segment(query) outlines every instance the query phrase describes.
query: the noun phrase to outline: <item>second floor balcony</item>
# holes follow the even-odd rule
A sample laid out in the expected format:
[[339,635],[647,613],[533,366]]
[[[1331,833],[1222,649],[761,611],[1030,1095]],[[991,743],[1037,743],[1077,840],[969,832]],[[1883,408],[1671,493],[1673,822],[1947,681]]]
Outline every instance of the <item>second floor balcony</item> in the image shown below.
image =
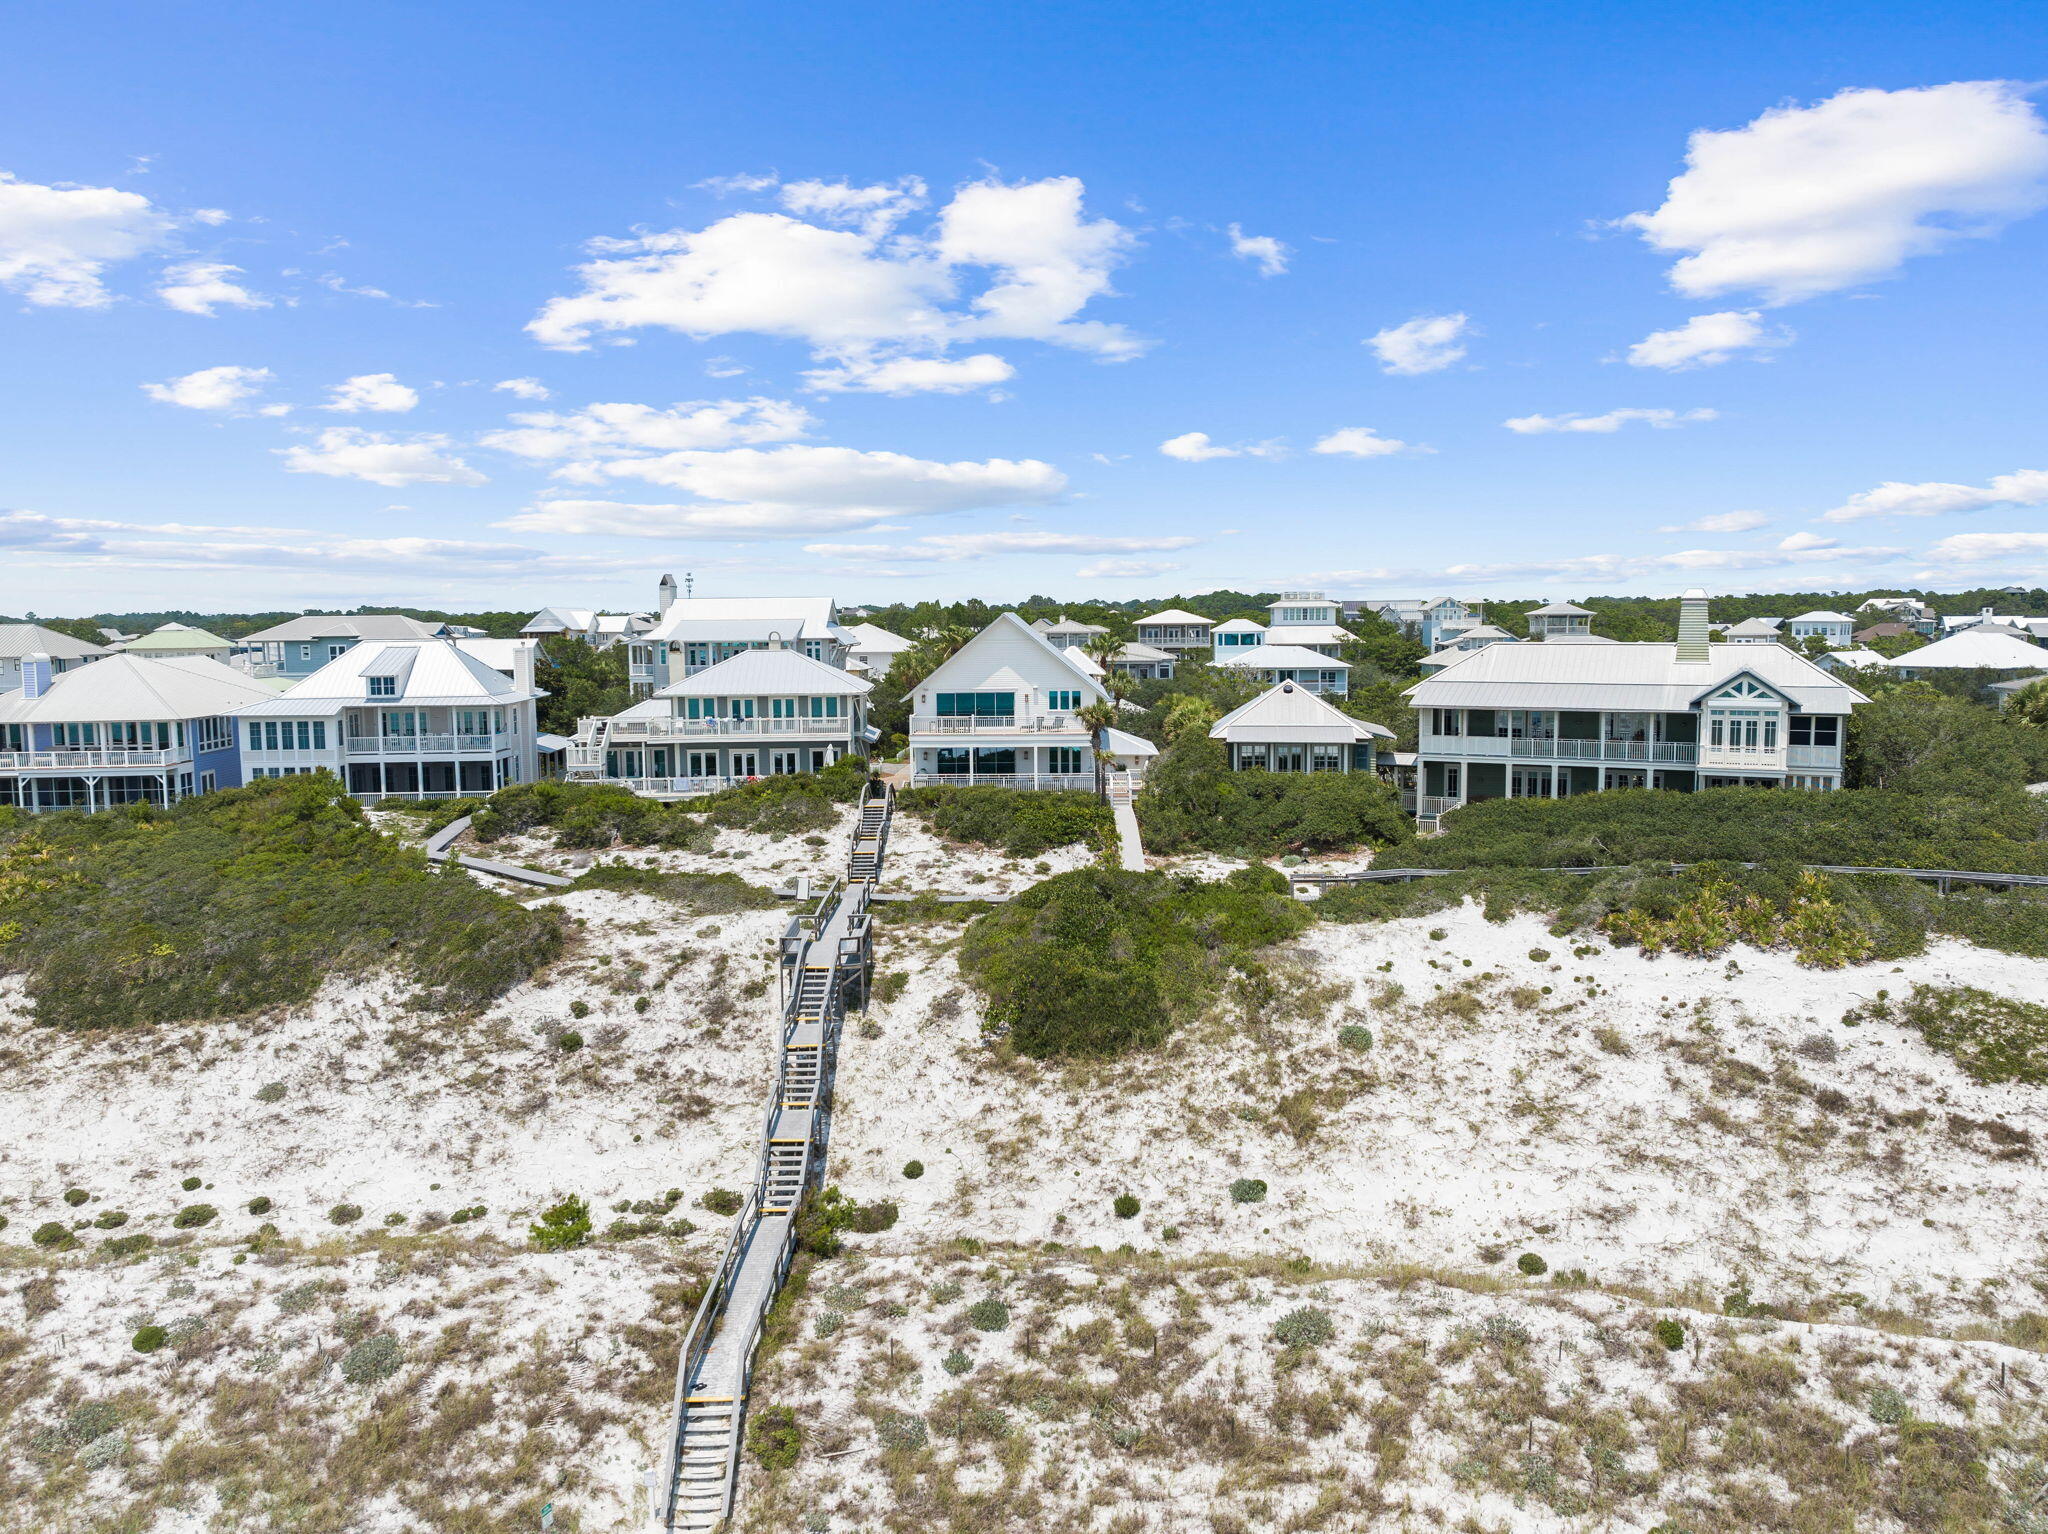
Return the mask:
[[404,734],[354,735],[346,737],[345,752],[350,758],[373,757],[405,757],[470,753],[485,754],[512,748],[515,739],[507,734],[422,733]]
[[1694,742],[1589,739],[1536,736],[1446,735],[1425,732],[1419,738],[1418,753],[1427,756],[1490,759],[1531,759],[1573,761],[1649,762],[1671,764],[1691,764],[1697,759],[1698,747]]
[[76,771],[86,769],[162,768],[190,763],[192,753],[189,748],[144,749],[80,747],[54,750],[0,751],[0,769],[17,770]]
[[910,722],[910,733],[914,735],[964,735],[988,733],[1050,733],[1087,734],[1089,729],[1071,711],[1034,715],[914,716]]
[[[856,721],[851,714],[840,716],[672,718],[610,720],[606,726],[606,738],[614,744],[719,738],[743,738],[807,736],[840,739],[848,737],[856,729]],[[579,734],[585,734],[602,721],[588,719],[579,724]]]

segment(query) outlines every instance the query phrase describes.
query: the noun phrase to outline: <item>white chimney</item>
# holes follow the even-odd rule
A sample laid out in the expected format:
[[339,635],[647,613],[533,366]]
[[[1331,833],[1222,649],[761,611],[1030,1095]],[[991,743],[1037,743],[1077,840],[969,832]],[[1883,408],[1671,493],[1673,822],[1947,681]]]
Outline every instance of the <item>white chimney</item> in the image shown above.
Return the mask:
[[1703,589],[1693,587],[1681,596],[1675,659],[1678,664],[1706,664],[1710,659],[1709,620],[1709,600]]
[[664,573],[658,584],[658,603],[660,612],[665,615],[669,610],[676,597],[677,585],[673,575]]
[[42,652],[33,652],[24,657],[21,663],[22,686],[21,691],[25,700],[37,698],[49,691],[52,678],[52,665],[50,655]]

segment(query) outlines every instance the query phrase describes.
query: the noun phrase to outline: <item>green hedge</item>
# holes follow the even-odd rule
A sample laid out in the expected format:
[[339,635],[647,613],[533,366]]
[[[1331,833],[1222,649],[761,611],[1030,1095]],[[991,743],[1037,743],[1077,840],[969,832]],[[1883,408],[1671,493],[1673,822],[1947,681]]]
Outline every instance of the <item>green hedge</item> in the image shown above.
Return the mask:
[[897,808],[926,822],[934,832],[949,839],[997,847],[1015,857],[1035,857],[1052,848],[1080,842],[1097,847],[1106,846],[1115,833],[1111,810],[1092,794],[1075,791],[1036,791],[984,786],[965,787],[931,787],[907,790],[897,794]]
[[1412,824],[1395,791],[1371,772],[1282,773],[1228,770],[1223,747],[1203,732],[1188,729],[1158,759],[1135,806],[1147,850],[1162,853],[1204,850],[1232,855],[1263,856],[1285,851],[1340,851],[1397,844],[1412,838]]
[[767,908],[783,903],[770,892],[731,873],[678,873],[620,863],[598,863],[575,880],[574,888],[650,894],[677,903],[700,915],[726,914],[742,910]]
[[76,1028],[193,1020],[306,1001],[329,975],[366,972],[393,962],[422,989],[422,1001],[453,1010],[493,1000],[561,950],[563,923],[553,909],[529,910],[480,885],[452,865],[437,871],[422,855],[375,831],[331,776],[318,773],[192,798],[162,811],[141,805],[95,815],[55,814],[0,827],[0,971],[25,974],[38,1022]]
[[1290,895],[1286,881],[1264,867],[1241,869],[1220,882],[1090,867],[1046,879],[971,923],[961,947],[961,971],[986,999],[990,1026],[1020,1052],[1033,1057],[1111,1055],[1159,1044],[1175,1026],[1196,1017],[1216,999],[1225,976],[1259,949],[1293,936],[1313,919]]
[[473,833],[484,842],[552,827],[558,848],[598,848],[619,845],[709,851],[718,828],[790,833],[827,829],[837,821],[837,806],[857,799],[867,780],[867,759],[847,756],[818,774],[774,774],[709,795],[668,803],[639,796],[620,785],[570,783],[551,780],[505,788],[493,794],[472,820]]

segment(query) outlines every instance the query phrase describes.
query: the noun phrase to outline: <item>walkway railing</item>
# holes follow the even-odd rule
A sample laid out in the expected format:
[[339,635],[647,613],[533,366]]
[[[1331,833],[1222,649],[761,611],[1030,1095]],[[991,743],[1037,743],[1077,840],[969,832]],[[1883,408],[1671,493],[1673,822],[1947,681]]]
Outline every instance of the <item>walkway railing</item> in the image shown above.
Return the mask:
[[[1537,867],[1494,865],[1460,868],[1406,868],[1374,869],[1342,874],[1288,874],[1292,883],[1299,885],[1405,882],[1450,875],[1496,872],[1539,872],[1578,875],[1587,875],[1645,866],[1640,864]],[[1800,864],[1804,868],[1819,872],[1856,876],[1887,875],[1935,884],[1944,895],[1954,883],[1989,887],[2048,888],[2048,875],[1956,870],[1934,870],[1876,866]],[[1694,867],[1698,863],[1646,861],[1649,865],[1667,867],[1675,872]],[[1771,866],[1760,862],[1742,862],[1729,865],[1749,869]]]

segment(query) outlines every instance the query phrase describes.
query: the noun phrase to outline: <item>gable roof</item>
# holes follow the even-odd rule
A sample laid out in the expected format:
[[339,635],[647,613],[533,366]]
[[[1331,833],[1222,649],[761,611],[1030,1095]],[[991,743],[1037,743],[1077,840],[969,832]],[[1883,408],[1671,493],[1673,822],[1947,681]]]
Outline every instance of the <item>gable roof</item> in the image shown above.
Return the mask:
[[744,651],[657,690],[655,697],[789,695],[863,695],[871,691],[872,684],[795,650],[785,648]]
[[1126,645],[1111,657],[1112,662],[1135,663],[1154,663],[1174,660],[1175,656],[1171,652],[1134,640]]
[[1290,681],[1284,681],[1221,717],[1209,731],[1210,738],[1239,743],[1333,743],[1365,741],[1374,737],[1394,739],[1392,730],[1348,715]]
[[55,676],[48,690],[35,699],[25,699],[18,690],[0,697],[0,718],[10,722],[99,722],[137,720],[185,720],[237,712],[246,705],[275,697],[276,688],[208,657],[187,655],[160,659],[122,654]]
[[1267,643],[1219,652],[1211,664],[1215,666],[1258,669],[1351,669],[1348,662],[1297,646]]
[[1215,625],[1214,633],[1266,632],[1265,626],[1251,619],[1237,618]]
[[1856,620],[1846,614],[1827,610],[1813,610],[1796,616],[1787,621],[1794,623],[1811,622],[1852,623]]
[[[450,640],[430,639],[393,643],[366,642],[354,646],[274,698],[242,711],[260,715],[302,717],[337,714],[345,706],[362,703],[385,707],[454,706],[503,706],[541,696],[540,692],[526,688]],[[394,695],[369,695],[367,679],[372,676],[395,676],[398,685]]]
[[1698,699],[1746,672],[1790,699],[1800,711],[1842,714],[1866,698],[1845,682],[1784,645],[1710,646],[1706,662],[1679,663],[1673,643],[1621,643],[1602,645],[1545,644],[1491,644],[1465,653],[1456,663],[1410,687],[1404,695],[1416,707],[1529,708],[1663,712],[1688,712]]
[[851,647],[858,651],[873,652],[900,653],[914,647],[914,641],[869,623],[860,623],[847,630],[851,640]]
[[0,657],[13,659],[36,653],[48,655],[54,660],[68,660],[109,654],[106,648],[33,623],[0,624]]
[[170,623],[128,642],[122,647],[123,653],[136,654],[174,653],[209,650],[232,650],[233,641],[199,628]]
[[784,640],[811,639],[844,640],[844,630],[837,624],[836,605],[831,597],[685,598],[674,601],[646,637],[659,641],[686,639],[767,639],[772,632]]
[[1752,617],[1729,626],[1725,632],[1734,636],[1768,636],[1774,638],[1778,636],[1780,626],[1785,620],[1765,617]]
[[1135,620],[1140,625],[1173,624],[1195,624],[1205,626],[1211,625],[1214,621],[1181,609],[1169,609]]
[[441,633],[445,625],[423,622],[400,613],[345,615],[307,615],[292,619],[246,637],[243,643],[311,641],[330,638],[401,640],[428,639]]
[[548,633],[572,630],[580,632],[588,630],[595,614],[594,610],[565,607],[548,607],[535,614],[522,629],[521,633]]
[[1889,662],[1899,669],[2006,669],[2039,668],[2048,664],[2048,649],[2032,643],[2002,625],[1980,625],[1957,632]]
[[1039,651],[1082,682],[1094,700],[1101,701],[1109,696],[1100,680],[1102,669],[1081,651],[1063,649],[1051,643],[1042,631],[1012,610],[1000,614],[937,667],[920,686],[935,687],[952,669],[971,669],[959,666],[963,656],[968,656],[989,636],[999,630],[1021,636]]
[[1547,604],[1530,610],[1525,616],[1531,617],[1548,616],[1594,616],[1593,612],[1568,601]]
[[1851,648],[1829,651],[1815,659],[1822,665],[1846,666],[1858,670],[1870,666],[1886,666],[1891,664],[1890,659],[1877,651],[1865,648]]

